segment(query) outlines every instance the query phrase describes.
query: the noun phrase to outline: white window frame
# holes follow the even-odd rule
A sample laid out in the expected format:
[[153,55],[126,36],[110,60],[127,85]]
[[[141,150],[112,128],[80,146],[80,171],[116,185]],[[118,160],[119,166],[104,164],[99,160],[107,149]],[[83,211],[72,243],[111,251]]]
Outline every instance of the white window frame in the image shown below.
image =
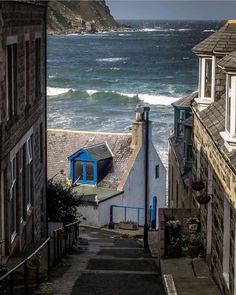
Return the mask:
[[[236,76],[231,75],[227,74],[226,77],[226,90],[227,88],[226,95],[226,109],[225,130],[231,138],[236,138]],[[230,115],[229,130],[227,130],[227,123],[228,117],[227,119],[228,111],[227,113],[228,108],[228,104],[229,88],[229,78],[231,81],[231,94],[230,111]]]
[[[227,148],[230,152],[236,148],[236,73],[226,73],[226,100],[225,121],[225,130],[222,132],[220,132],[221,137],[224,139],[226,148]],[[230,115],[229,130],[227,129],[228,111],[228,106],[229,84],[229,79],[231,79],[231,92],[230,111]]]
[[[216,60],[215,56],[205,56],[199,58],[199,94],[200,102],[203,101],[204,103],[209,102],[211,102],[210,103],[214,101],[215,85],[215,76]],[[212,67],[211,86],[211,97],[206,97],[205,94],[205,84],[206,66],[206,60],[211,60],[212,62]]]

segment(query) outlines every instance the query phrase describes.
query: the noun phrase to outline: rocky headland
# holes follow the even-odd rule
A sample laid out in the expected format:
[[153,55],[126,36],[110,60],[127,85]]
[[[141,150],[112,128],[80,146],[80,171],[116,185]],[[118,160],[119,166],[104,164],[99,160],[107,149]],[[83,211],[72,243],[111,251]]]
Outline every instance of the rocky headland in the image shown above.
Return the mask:
[[75,1],[68,0],[64,1],[54,0],[49,0],[48,5],[48,34],[61,34],[84,33],[82,32],[90,33],[94,33],[104,31],[121,30],[126,28],[121,26],[118,22],[116,22],[111,14],[109,9],[104,0],[100,0],[86,1],[85,0]]

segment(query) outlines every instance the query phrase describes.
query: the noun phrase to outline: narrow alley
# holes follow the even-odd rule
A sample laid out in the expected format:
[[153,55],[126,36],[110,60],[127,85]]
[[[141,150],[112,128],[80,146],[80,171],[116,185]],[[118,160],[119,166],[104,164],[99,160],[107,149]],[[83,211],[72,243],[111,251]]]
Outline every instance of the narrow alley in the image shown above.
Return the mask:
[[76,295],[108,295],[149,294],[147,295],[165,294],[163,288],[159,269],[157,265],[157,260],[144,250],[135,238],[125,238],[119,235],[113,233],[92,228],[82,227],[80,235],[82,239],[78,248],[74,248],[70,254],[64,258],[61,265],[56,270],[54,275],[49,282],[42,284],[37,294],[50,294],[65,295],[69,294]]

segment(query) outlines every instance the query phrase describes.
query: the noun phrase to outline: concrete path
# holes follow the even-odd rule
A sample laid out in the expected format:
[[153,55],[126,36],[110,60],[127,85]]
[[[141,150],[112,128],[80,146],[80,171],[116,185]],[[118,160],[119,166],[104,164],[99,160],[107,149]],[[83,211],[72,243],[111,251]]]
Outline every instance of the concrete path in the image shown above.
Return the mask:
[[127,295],[131,294],[138,295],[160,295],[165,294],[161,280],[161,275],[157,266],[155,259],[151,257],[149,253],[144,251],[140,245],[135,239],[129,238],[123,238],[119,235],[101,230],[81,227],[81,234],[82,240],[79,247],[74,249],[72,253],[65,258],[62,265],[55,271],[60,273],[54,277],[51,281],[41,285],[40,289],[36,294],[77,295]]

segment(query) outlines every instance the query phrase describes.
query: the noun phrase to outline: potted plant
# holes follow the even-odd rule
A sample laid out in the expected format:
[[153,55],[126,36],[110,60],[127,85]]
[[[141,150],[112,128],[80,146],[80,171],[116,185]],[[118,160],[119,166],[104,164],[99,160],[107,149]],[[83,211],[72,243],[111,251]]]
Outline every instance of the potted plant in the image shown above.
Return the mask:
[[38,254],[35,254],[32,258],[27,261],[27,275],[32,278],[36,277],[37,269],[39,268],[40,264],[40,257],[41,259],[40,253],[36,253]]
[[196,191],[200,191],[204,189],[205,187],[204,183],[200,180],[198,181],[196,181],[192,182],[192,189]]
[[167,256],[172,257],[181,257],[182,255],[182,243],[180,238],[177,238],[173,240],[168,244],[167,251]]
[[191,217],[190,218],[189,217],[187,221],[188,225],[189,231],[191,233],[198,231],[199,229],[200,219],[199,221],[198,217]]
[[130,230],[138,230],[138,226],[137,222],[135,222],[131,220],[123,220],[125,221],[121,221],[119,224],[119,228],[121,229]]
[[197,257],[200,251],[200,249],[202,245],[202,236],[201,232],[196,232],[198,233],[191,234],[189,239],[188,250],[188,256],[193,257],[191,258]]
[[198,195],[200,196],[195,196],[196,199],[199,204],[207,204],[210,200],[211,199],[210,195]]

